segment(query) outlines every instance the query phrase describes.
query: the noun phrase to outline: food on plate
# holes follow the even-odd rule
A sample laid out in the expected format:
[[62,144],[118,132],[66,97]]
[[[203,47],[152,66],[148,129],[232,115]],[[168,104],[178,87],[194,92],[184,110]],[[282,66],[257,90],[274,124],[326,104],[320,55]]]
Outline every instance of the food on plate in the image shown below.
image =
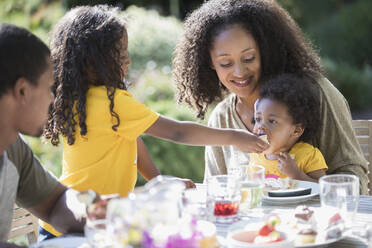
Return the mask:
[[268,196],[268,192],[272,191],[283,190],[295,189],[297,188],[299,183],[298,180],[296,180],[286,177],[288,178],[276,178],[278,179],[271,177],[265,179],[265,183],[264,194]]
[[339,213],[335,213],[328,221],[328,225],[325,231],[326,233],[326,239],[335,239],[341,237],[343,228],[344,228],[343,223],[344,225],[344,221]]
[[343,220],[340,215],[339,213],[336,213],[329,219],[328,224],[329,226],[336,225],[342,222],[343,222]]
[[299,232],[297,233],[295,242],[297,246],[298,245],[301,245],[314,243],[316,239],[317,233],[314,229],[310,228],[306,228],[308,229],[303,229]]
[[279,218],[276,216],[270,216],[270,218],[265,222],[263,224],[258,230],[246,230],[234,233],[231,237],[233,239],[240,242],[245,242],[257,244],[267,244],[279,242],[284,240],[284,237],[282,233],[276,230],[275,226],[279,224],[280,222]]
[[282,220],[283,218],[282,224],[277,227],[278,230],[286,230],[290,233],[295,233],[295,245],[299,246],[307,244],[318,243],[324,242],[331,239],[337,239],[341,237],[344,228],[343,224],[344,222],[340,214],[338,213],[333,214],[331,217],[324,217],[324,214],[321,213],[322,209],[316,209],[309,207],[305,205],[297,206],[293,214],[281,216]]
[[314,215],[314,210],[313,210],[308,207],[304,205],[301,205],[296,207],[294,216],[297,220],[299,223],[306,224],[312,224],[312,222],[315,222]]

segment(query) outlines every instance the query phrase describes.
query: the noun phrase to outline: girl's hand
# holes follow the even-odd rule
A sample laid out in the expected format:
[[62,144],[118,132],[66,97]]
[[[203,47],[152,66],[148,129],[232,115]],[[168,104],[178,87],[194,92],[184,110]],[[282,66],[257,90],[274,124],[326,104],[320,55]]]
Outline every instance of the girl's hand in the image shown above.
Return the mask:
[[247,153],[260,153],[269,148],[270,145],[258,137],[258,136],[254,135],[247,131],[243,130],[234,130],[233,140],[233,144],[236,148],[242,152]]
[[284,152],[277,155],[278,163],[278,169],[284,174],[289,177],[293,179],[298,179],[302,173],[302,172],[299,168],[295,160],[291,158],[290,154],[286,153],[288,152]]
[[190,179],[181,178],[177,178],[177,180],[179,180],[185,184],[186,188],[187,189],[196,188],[196,186],[194,182]]

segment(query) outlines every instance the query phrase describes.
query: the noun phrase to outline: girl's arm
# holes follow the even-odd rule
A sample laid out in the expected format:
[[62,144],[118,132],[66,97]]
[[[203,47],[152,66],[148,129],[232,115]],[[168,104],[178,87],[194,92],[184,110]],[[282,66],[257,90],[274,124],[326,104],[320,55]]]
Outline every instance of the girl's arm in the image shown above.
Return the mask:
[[137,161],[137,168],[140,174],[148,181],[157,176],[160,175],[160,172],[156,166],[153,162],[142,139],[139,136],[137,139],[137,152],[138,156]]
[[177,143],[189,145],[202,146],[210,145],[213,146],[222,146],[233,145],[238,149],[243,152],[249,153],[253,152],[258,153],[263,151],[269,147],[268,144],[249,132],[244,130],[232,129],[227,129],[213,128],[193,122],[172,120],[161,115],[156,122],[149,128],[145,132],[146,134],[167,140]]
[[[146,181],[148,181],[157,176],[160,175],[160,172],[152,160],[142,139],[139,136],[137,139],[137,155],[138,153],[137,167],[140,174],[144,177]],[[186,188],[194,188],[196,187],[193,181],[189,179],[176,178],[185,184]]]

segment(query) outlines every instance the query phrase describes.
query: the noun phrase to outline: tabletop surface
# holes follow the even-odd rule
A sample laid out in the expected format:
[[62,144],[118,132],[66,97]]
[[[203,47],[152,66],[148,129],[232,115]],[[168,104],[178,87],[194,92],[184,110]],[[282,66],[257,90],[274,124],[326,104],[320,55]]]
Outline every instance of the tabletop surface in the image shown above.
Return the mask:
[[[359,200],[358,209],[355,219],[356,220],[352,222],[355,224],[362,227],[368,224],[372,225],[372,196],[360,196]],[[348,235],[342,239],[325,247],[337,248],[356,247],[368,247],[367,242],[357,237],[352,235]],[[274,205],[263,203],[262,206],[262,210],[266,213],[273,211],[283,211],[292,209],[293,211],[299,203],[295,204],[279,205]],[[216,224],[217,228],[217,232],[218,236],[222,239],[227,236],[227,232],[230,225],[226,224]],[[299,204],[304,204],[311,207],[320,207],[320,201],[319,196],[316,196],[311,199],[307,201]]]

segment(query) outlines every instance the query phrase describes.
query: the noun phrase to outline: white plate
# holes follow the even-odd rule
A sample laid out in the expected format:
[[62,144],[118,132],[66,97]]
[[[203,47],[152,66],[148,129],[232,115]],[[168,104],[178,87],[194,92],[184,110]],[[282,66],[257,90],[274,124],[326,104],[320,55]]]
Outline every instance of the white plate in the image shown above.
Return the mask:
[[47,247],[54,248],[75,248],[80,246],[87,242],[86,238],[84,237],[58,237],[60,238],[55,238],[44,241],[30,246],[30,248],[49,248]]
[[330,244],[338,241],[342,239],[343,238],[341,235],[341,237],[337,239],[333,239],[325,240],[321,242],[317,242],[309,244],[299,245],[294,246],[297,248],[303,248],[318,247],[316,248],[321,247],[326,247]]
[[298,181],[297,189],[298,188],[305,188],[309,187],[313,190],[311,190],[311,194],[307,195],[298,196],[286,197],[272,197],[265,195],[263,197],[263,202],[266,203],[279,205],[283,205],[291,203],[298,203],[306,201],[314,197],[315,196],[319,195],[319,184],[311,182],[305,181]]
[[[239,230],[243,231],[247,225],[254,226],[259,226],[263,224],[263,223],[262,219],[257,219],[251,218],[253,219],[239,221],[231,225],[228,230],[227,238],[225,238],[223,243],[221,242],[223,244],[227,246],[229,241],[228,238],[231,233]],[[299,248],[323,247],[327,247],[330,244],[338,241],[345,237],[341,235],[339,238],[335,239],[331,239],[325,240],[321,239],[316,240],[314,243],[301,245],[296,245],[295,243],[294,247]],[[279,217],[279,218],[283,218],[283,214],[278,213]],[[290,214],[288,213],[284,215],[291,215],[294,213]],[[269,243],[266,247],[271,247]],[[293,247],[288,245],[285,247]],[[290,232],[286,231],[287,234],[292,232]],[[293,241],[295,237],[292,236]]]

